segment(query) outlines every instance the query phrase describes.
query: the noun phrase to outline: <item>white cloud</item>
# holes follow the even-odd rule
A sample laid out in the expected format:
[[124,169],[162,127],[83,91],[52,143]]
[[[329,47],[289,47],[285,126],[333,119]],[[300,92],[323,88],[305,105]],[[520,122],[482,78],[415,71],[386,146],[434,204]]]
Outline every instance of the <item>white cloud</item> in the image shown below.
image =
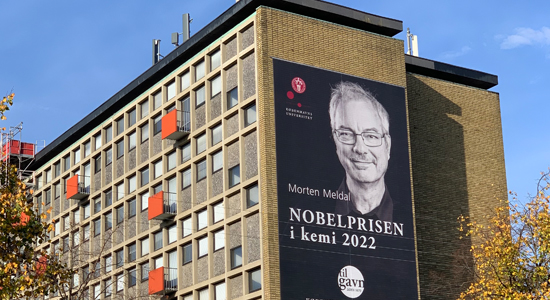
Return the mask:
[[451,51],[445,52],[441,54],[441,57],[445,59],[452,59],[457,57],[462,56],[466,54],[472,50],[471,48],[467,46],[463,46],[460,50],[455,51]]
[[[501,49],[510,49],[522,46],[527,45],[533,46],[538,45],[542,46],[546,45],[550,45],[550,28],[546,27],[543,27],[539,30],[529,28],[525,28],[515,28],[515,34],[506,36],[500,45]],[[502,36],[498,36],[495,38],[499,38]]]

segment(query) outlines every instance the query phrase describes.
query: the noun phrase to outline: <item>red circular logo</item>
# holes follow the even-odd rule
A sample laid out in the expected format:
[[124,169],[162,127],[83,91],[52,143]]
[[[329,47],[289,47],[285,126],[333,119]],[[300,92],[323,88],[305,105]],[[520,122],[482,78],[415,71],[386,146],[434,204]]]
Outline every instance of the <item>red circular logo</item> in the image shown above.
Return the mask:
[[301,93],[305,92],[306,88],[306,86],[305,81],[298,77],[295,77],[291,82],[293,90],[297,93],[301,94]]

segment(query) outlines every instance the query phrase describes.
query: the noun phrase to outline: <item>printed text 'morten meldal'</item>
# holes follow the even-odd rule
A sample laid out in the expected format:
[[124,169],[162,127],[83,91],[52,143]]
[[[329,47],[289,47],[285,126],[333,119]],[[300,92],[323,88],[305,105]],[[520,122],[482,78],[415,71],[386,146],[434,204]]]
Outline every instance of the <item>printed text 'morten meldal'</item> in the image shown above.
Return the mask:
[[[321,192],[319,189],[315,189],[308,187],[301,187],[294,184],[289,183],[289,192],[293,193],[319,197],[321,196]],[[348,201],[350,200],[350,193],[345,193],[341,191],[334,191],[322,189],[322,195],[324,197],[333,199],[337,200]]]

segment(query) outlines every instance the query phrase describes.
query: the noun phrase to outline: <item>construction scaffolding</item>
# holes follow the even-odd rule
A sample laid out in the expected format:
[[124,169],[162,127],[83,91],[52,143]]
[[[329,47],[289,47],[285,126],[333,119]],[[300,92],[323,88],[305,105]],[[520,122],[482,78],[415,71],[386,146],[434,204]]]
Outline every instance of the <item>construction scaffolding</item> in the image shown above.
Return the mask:
[[[1,133],[0,148],[2,150],[0,158],[1,162],[5,164],[6,167],[4,171],[7,175],[9,169],[8,166],[13,165],[17,168],[17,177],[29,187],[34,186],[34,172],[28,169],[29,165],[34,161],[36,152],[36,144],[30,143],[22,142],[22,134],[23,124],[22,122],[12,128],[11,126],[7,132]],[[0,184],[4,185],[4,182],[0,183]]]

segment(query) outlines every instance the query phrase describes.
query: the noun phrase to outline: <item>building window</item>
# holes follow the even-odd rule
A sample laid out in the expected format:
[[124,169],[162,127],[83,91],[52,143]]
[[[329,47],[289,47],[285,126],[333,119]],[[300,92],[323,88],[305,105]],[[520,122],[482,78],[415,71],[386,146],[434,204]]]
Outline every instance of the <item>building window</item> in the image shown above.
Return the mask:
[[109,126],[105,128],[105,137],[106,141],[105,142],[107,143],[111,141],[113,136],[112,130],[112,126]]
[[129,287],[135,286],[137,281],[136,276],[136,270],[137,269],[133,268],[128,271],[128,283]]
[[51,183],[52,177],[52,173],[51,169],[47,169],[49,170],[46,170],[45,174],[46,173],[45,179],[46,177],[46,183],[47,185],[50,181]]
[[223,201],[221,202],[219,202],[213,205],[213,222],[216,223],[222,221],[224,218],[224,205]]
[[141,281],[148,280],[149,276],[148,277],[149,271],[149,264],[148,262],[141,265]]
[[191,170],[190,168],[185,170],[182,173],[182,188],[184,189],[190,186],[191,184]]
[[79,231],[75,231],[73,234],[73,247],[76,247],[80,245],[80,233]]
[[69,251],[70,249],[69,241],[69,237],[68,235],[64,237],[63,236],[62,242],[63,240],[63,251],[64,253]]
[[237,165],[229,169],[229,186],[232,187],[240,183],[240,165]]
[[124,289],[124,274],[121,274],[117,275],[117,293],[123,291]]
[[135,191],[137,187],[136,178],[136,176],[135,175],[129,178],[128,179],[128,193],[131,193]]
[[261,270],[259,269],[255,269],[257,270],[250,271],[248,272],[249,292],[251,293],[260,289],[261,289]]
[[129,151],[133,150],[136,146],[136,132],[132,132],[128,137],[128,151]]
[[124,206],[121,206],[116,208],[117,218],[117,225],[123,222],[124,220]]
[[168,228],[168,244],[169,244],[173,243],[177,241],[177,226],[175,225],[173,225]]
[[122,117],[114,122],[116,122],[116,135],[117,135],[121,134],[124,130],[124,117]]
[[209,237],[205,236],[199,239],[197,244],[198,246],[198,256],[199,258],[207,255],[208,253],[208,238]]
[[173,169],[176,167],[176,153],[175,151],[167,155],[167,164],[168,170],[172,170]]
[[54,230],[54,236],[55,236],[59,235],[61,226],[61,224],[58,220],[56,223],[55,221]]
[[112,203],[112,191],[110,190],[106,192],[105,193],[105,207],[107,207],[111,205]]
[[154,118],[154,135],[158,134],[159,133],[162,131],[162,115],[160,115]]
[[181,147],[182,155],[182,162],[185,162],[191,159],[191,147],[190,143],[187,144]]
[[154,251],[161,249],[163,246],[162,231],[158,231],[160,232],[154,233]]
[[133,109],[132,110],[128,112],[128,127],[129,127],[133,126],[136,122],[136,111],[137,110]]
[[96,236],[100,235],[101,231],[101,219],[99,218],[93,221],[94,229],[94,236]]
[[167,100],[169,100],[175,97],[176,95],[176,86],[175,81],[174,81],[170,83],[166,86],[167,94]]
[[149,170],[150,169],[146,168],[142,170],[141,171],[141,186],[144,186],[148,184],[149,182]]
[[94,165],[95,173],[96,173],[100,172],[102,167],[101,161],[101,157],[99,154],[98,156],[94,158]]
[[148,115],[149,113],[149,102],[147,99],[140,104],[141,116],[142,119]]
[[153,163],[154,169],[154,177],[155,179],[159,177],[163,174],[163,171],[162,160],[159,160]]
[[105,220],[105,231],[106,231],[112,228],[112,213],[109,213],[104,216]]
[[211,299],[209,297],[209,292],[208,288],[205,288],[199,291],[198,292],[198,300],[207,300]]
[[123,249],[119,249],[121,250],[115,251],[116,263],[116,268],[120,268],[121,267],[124,265],[124,253]]
[[129,210],[128,214],[128,218],[132,218],[132,217],[136,216],[136,201],[137,200],[133,199],[128,202],[128,210]]
[[215,295],[214,300],[226,300],[226,293],[225,282],[223,282],[216,284],[214,287]]
[[132,244],[128,246],[128,261],[131,262],[135,261],[136,259],[136,244]]
[[73,218],[74,224],[79,224],[80,222],[80,212],[77,208],[77,210],[73,211]]
[[222,133],[222,125],[220,124],[213,128],[212,129],[212,145],[215,145],[222,141],[223,138]]
[[154,196],[155,195],[162,191],[162,184],[159,184],[153,187]]
[[116,185],[117,200],[124,198],[125,194],[125,189],[124,182],[119,183],[121,184]]
[[183,264],[186,264],[192,261],[192,245],[193,244],[189,243],[183,246]]
[[211,80],[211,97],[214,97],[221,93],[222,86],[221,77],[222,76],[218,75]]
[[223,229],[215,232],[214,233],[214,251],[216,251],[225,247],[225,234]]
[[197,182],[205,178],[206,176],[206,160],[203,160],[197,163]]
[[105,153],[106,153],[105,160],[106,158],[106,162],[105,165],[107,166],[111,164],[112,162],[112,156],[113,158],[112,152],[112,148],[108,148],[110,149],[107,149]]
[[80,162],[81,157],[80,150],[81,149],[76,149],[74,152],[74,163],[75,165]]
[[[68,171],[70,169],[71,165],[70,160],[70,156],[67,156],[63,158],[64,171]],[[38,180],[38,177],[37,178]]]
[[253,104],[244,109],[245,116],[245,127],[250,125],[256,122],[256,106],[257,105]]
[[197,230],[199,231],[207,227],[208,225],[208,220],[207,211],[206,209],[199,212],[197,212]]
[[195,82],[199,80],[205,76],[205,61],[203,60],[196,64],[195,67]]
[[192,234],[192,220],[190,216],[182,221],[182,236],[184,237],[188,236]]
[[84,241],[86,241],[90,239],[90,224],[86,224],[88,225],[83,226],[83,229]]
[[148,204],[149,192],[146,192],[140,195],[141,199],[141,209],[142,211],[146,209],[148,209]]
[[214,52],[210,54],[210,61],[211,71],[215,69],[221,65],[221,52],[219,49]]
[[205,86],[203,85],[195,91],[196,108],[197,107],[198,107],[205,103]]
[[86,157],[90,155],[91,153],[91,142],[89,141],[84,144],[84,157]]
[[100,299],[101,295],[101,289],[100,284],[98,284],[93,287],[94,294],[93,295],[94,299]]
[[53,167],[54,171],[55,172],[54,177],[57,177],[61,175],[61,167],[60,162],[56,162],[58,163],[55,163]]
[[116,143],[117,153],[117,159],[123,156],[124,154],[124,140],[120,140],[120,141]]
[[90,203],[88,203],[83,206],[84,215],[84,219],[86,219],[90,217],[91,215],[91,208]]
[[231,269],[233,269],[242,266],[242,246],[238,246],[230,250],[230,259]]
[[157,268],[163,267],[163,259],[162,255],[154,258],[153,259],[154,269],[159,269]]
[[206,134],[202,134],[196,138],[196,145],[197,143],[196,153],[199,154],[205,151],[206,149]]
[[181,75],[180,78],[180,91],[184,91],[186,89],[190,86],[190,75],[189,71],[187,71]]
[[141,256],[145,256],[145,255],[149,254],[149,247],[150,247],[149,243],[149,239],[148,237],[140,241],[141,243]]
[[[64,229],[64,231],[70,229],[71,226],[70,221],[69,215],[67,215],[63,217]],[[57,221],[56,225],[57,227],[57,223],[58,223]],[[57,232],[57,229],[56,230]]]
[[101,198],[97,198],[92,200],[94,204],[94,214],[100,212],[101,210]]
[[58,183],[56,184],[54,184],[52,190],[53,188],[54,194],[54,199],[58,199],[60,196],[60,184]]
[[155,110],[161,106],[162,104],[162,95],[160,91],[153,95],[153,102],[154,106],[153,110]]
[[108,273],[112,271],[112,259],[111,255],[107,256],[106,255],[105,262],[105,267],[106,273]]
[[148,122],[146,123],[140,127],[141,133],[141,144],[149,139],[149,124]]
[[228,92],[227,93],[227,108],[229,109],[233,107],[238,104],[238,87],[236,87],[234,88]]
[[111,296],[112,294],[112,280],[110,279],[108,279],[104,281],[105,291],[105,296],[106,298]]
[[247,207],[250,207],[255,205],[259,203],[258,185],[256,184],[246,189],[246,199]]
[[223,153],[222,151],[218,151],[212,155],[212,172],[214,173],[217,171],[222,169],[223,165]]

